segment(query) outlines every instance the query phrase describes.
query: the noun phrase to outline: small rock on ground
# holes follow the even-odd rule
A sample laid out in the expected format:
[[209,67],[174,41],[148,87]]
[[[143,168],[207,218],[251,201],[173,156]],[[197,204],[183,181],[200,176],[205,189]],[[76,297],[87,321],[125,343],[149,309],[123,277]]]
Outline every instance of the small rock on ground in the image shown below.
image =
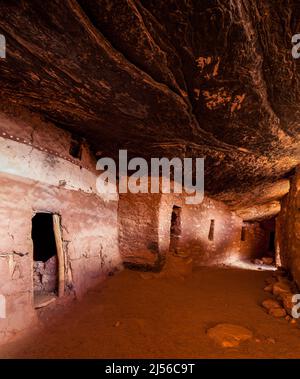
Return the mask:
[[276,296],[280,295],[284,293],[290,293],[291,291],[291,286],[289,282],[290,281],[281,281],[273,284],[273,294]]
[[238,325],[232,324],[227,324],[219,324],[212,328],[207,331],[207,335],[211,338],[218,344],[223,347],[234,347],[238,346],[242,342],[250,339],[253,337],[253,333],[248,329],[244,327]]
[[274,317],[279,318],[284,317],[286,316],[286,312],[285,309],[281,308],[272,308],[268,311],[270,312],[268,313]]
[[271,299],[267,299],[263,301],[262,304],[263,307],[268,310],[275,308],[281,308],[281,306],[278,301]]
[[294,295],[293,293],[283,293],[279,295],[282,301],[284,308],[289,315],[292,315],[292,309],[295,304],[294,304],[292,300]]
[[267,265],[272,265],[273,263],[274,262],[272,257],[263,257],[262,260],[263,263]]
[[256,259],[255,258],[254,263],[258,265],[262,265],[263,263],[264,262],[260,259]]

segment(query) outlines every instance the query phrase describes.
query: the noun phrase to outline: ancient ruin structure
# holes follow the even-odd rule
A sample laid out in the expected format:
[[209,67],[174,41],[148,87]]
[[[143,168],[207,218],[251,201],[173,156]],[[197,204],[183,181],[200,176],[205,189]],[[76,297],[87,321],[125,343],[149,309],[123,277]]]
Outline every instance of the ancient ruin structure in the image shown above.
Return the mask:
[[[50,297],[40,296],[47,295],[65,296],[73,292],[80,296],[88,287],[102,279],[116,268],[121,262],[118,246],[118,238],[117,201],[105,201],[95,190],[95,162],[84,142],[73,140],[71,134],[58,129],[52,125],[43,123],[38,119],[27,121],[16,121],[3,116],[1,122],[1,226],[3,232],[1,244],[1,294],[5,298],[6,317],[1,319],[1,333],[3,338],[12,331],[21,330],[35,317],[35,306],[39,306],[39,301],[48,301]],[[80,144],[80,155],[72,156],[74,144]]]
[[[5,37],[6,53],[0,61],[0,344],[10,341],[21,332],[38,323],[41,309],[54,308],[62,301],[83,299],[86,293],[113,275],[127,270],[162,277],[170,268],[185,276],[184,269],[241,267],[265,270],[284,270],[296,294],[300,285],[300,167],[299,98],[300,60],[292,58],[291,36],[300,31],[299,4],[292,0],[285,5],[267,0],[243,1],[148,1],[56,0],[43,2],[36,1],[1,2],[0,34]],[[201,204],[186,204],[186,193],[127,193],[105,194],[98,191],[96,162],[101,156],[117,160],[119,149],[127,149],[129,157],[156,158],[205,158],[205,196]],[[270,302],[264,303],[273,316],[293,318],[286,299],[281,299],[280,311],[269,310]],[[213,338],[231,332],[233,328],[221,325],[208,333]],[[252,333],[237,330],[243,340],[253,339]],[[275,297],[280,294],[274,286],[270,290]],[[221,338],[223,347],[233,342]]]

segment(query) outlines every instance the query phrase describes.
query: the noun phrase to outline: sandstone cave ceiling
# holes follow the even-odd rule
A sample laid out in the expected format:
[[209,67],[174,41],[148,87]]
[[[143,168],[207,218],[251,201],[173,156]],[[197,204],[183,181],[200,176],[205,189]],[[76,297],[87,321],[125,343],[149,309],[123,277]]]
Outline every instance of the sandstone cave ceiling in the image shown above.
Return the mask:
[[21,107],[33,112],[63,128],[86,138],[94,152],[106,156],[116,156],[119,149],[128,149],[131,156],[154,157],[205,157],[205,189],[213,195],[242,191],[285,177],[300,161],[299,151],[300,133],[300,61],[291,57],[291,36],[300,32],[300,0],[294,0],[85,0],[24,0],[0,0],[0,32],[7,37],[7,59],[0,61],[1,93],[1,108]]

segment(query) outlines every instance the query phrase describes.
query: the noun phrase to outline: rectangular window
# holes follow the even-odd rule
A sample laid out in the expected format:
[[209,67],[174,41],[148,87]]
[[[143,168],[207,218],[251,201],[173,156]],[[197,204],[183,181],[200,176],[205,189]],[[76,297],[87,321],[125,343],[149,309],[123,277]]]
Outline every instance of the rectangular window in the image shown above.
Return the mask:
[[178,254],[178,250],[179,240],[181,233],[181,207],[175,206],[174,204],[171,216],[170,240],[170,251],[174,254]]
[[245,241],[246,239],[246,227],[244,226],[242,226],[241,233],[241,241]]
[[81,160],[82,152],[82,140],[81,138],[77,138],[73,136],[72,135],[72,139],[70,144],[70,148],[69,152],[71,156],[77,159]]
[[208,238],[211,241],[215,240],[214,239],[214,232],[215,220],[212,219],[210,223],[210,226]]

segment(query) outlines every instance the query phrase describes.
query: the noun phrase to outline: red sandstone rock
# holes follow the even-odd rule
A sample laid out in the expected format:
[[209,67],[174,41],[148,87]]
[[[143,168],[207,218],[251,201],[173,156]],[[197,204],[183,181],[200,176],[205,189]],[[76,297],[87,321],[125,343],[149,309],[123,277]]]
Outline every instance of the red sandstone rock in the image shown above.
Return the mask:
[[211,338],[218,344],[223,347],[237,347],[240,343],[250,339],[253,337],[253,333],[248,329],[244,327],[238,325],[230,324],[219,324],[212,328],[207,331],[207,335]]
[[275,296],[280,295],[284,293],[289,293],[291,290],[291,286],[289,281],[281,281],[273,284],[273,293]]
[[[58,186],[46,181],[60,158],[64,160],[64,168],[69,172],[69,151],[70,135],[63,128],[82,133],[97,151],[102,150],[114,158],[119,147],[125,145],[132,155],[154,156],[206,156],[206,188],[212,195],[229,203],[230,208],[214,200],[207,199],[198,207],[183,208],[181,244],[202,264],[222,263],[226,260],[248,257],[267,241],[266,235],[256,224],[248,225],[248,237],[241,245],[240,236],[242,220],[230,211],[235,210],[244,220],[257,220],[280,213],[276,225],[282,263],[300,284],[299,241],[299,169],[294,176],[289,194],[280,203],[278,199],[287,194],[289,187],[288,179],[273,181],[284,176],[299,163],[299,137],[296,129],[299,87],[298,82],[299,73],[286,45],[292,32],[290,18],[297,16],[296,5],[289,4],[287,13],[280,3],[271,8],[262,2],[247,3],[241,12],[237,1],[217,6],[216,18],[213,23],[210,16],[214,6],[199,2],[177,2],[175,10],[170,12],[165,2],[125,2],[123,6],[102,6],[100,1],[49,2],[49,18],[39,1],[1,2],[0,11],[7,16],[0,20],[1,31],[11,36],[8,46],[9,59],[1,61],[1,111],[19,117],[19,124],[0,116],[1,131],[15,140],[19,138],[31,144],[29,156],[36,154],[38,149],[50,149],[44,159],[33,161],[38,166],[49,162],[44,181],[39,176],[16,178],[5,174],[1,178],[0,195],[4,205],[0,228],[3,232],[1,239],[0,290],[9,300],[9,320],[5,320],[8,332],[22,329],[32,315],[32,246],[30,236],[30,223],[33,208],[61,213],[64,233],[66,288],[73,288],[78,296],[105,276],[120,261],[119,248],[126,262],[149,269],[161,269],[169,250],[170,214],[172,205],[179,200],[176,196],[122,198],[119,203],[106,203],[92,191],[87,193],[77,186],[67,188],[65,179],[60,180]],[[55,264],[35,266],[33,281],[35,289],[53,289]],[[290,309],[290,300],[285,297],[291,287],[289,282],[278,276],[279,282],[273,285],[273,294],[281,296],[286,309]],[[95,162],[88,149],[83,149],[83,165],[93,173]],[[21,107],[29,108],[60,127],[42,123]],[[175,264],[171,271],[185,273],[192,267],[188,260],[185,265]],[[237,24],[242,38],[228,45],[227,36],[233,36]],[[207,240],[207,225],[213,220],[216,227],[213,239]],[[280,37],[283,23],[286,27],[286,38]],[[270,311],[278,315],[282,310],[274,306]],[[224,83],[234,83],[234,88],[223,88]],[[255,195],[248,193],[259,183]],[[56,32],[63,24],[65,33]],[[228,15],[234,22],[223,22]],[[72,44],[73,55],[67,49]],[[213,45],[218,35],[218,46]],[[89,181],[83,187],[90,189]]]
[[262,260],[263,263],[269,265],[273,264],[274,261],[273,258],[269,257],[263,257]]
[[269,310],[269,314],[277,318],[285,317],[286,315],[286,313],[285,309],[281,308],[272,308],[270,309]]
[[[250,190],[262,182],[270,184],[287,173],[299,162],[298,137],[295,127],[297,122],[299,70],[291,55],[289,41],[295,31],[290,19],[297,20],[297,4],[269,3],[263,1],[247,2],[242,12],[239,2],[216,3],[196,1],[169,2],[140,1],[109,4],[100,0],[71,2],[51,1],[47,6],[48,17],[43,17],[45,10],[37,0],[18,2],[0,2],[0,12],[7,16],[0,21],[1,32],[14,37],[8,45],[10,59],[1,61],[1,104],[7,107],[14,105],[24,106],[61,126],[83,134],[93,146],[95,151],[106,151],[112,156],[116,156],[119,146],[127,146],[133,156],[186,156],[210,156],[206,161],[206,189],[215,194],[226,192],[226,201],[234,204],[236,192],[247,192],[247,204],[254,205]],[[233,36],[233,42],[228,44],[228,36]],[[264,195],[265,200],[277,201],[269,197]],[[64,33],[56,32],[63,27]],[[53,66],[53,60],[60,63]],[[40,30],[36,34],[37,23]],[[68,54],[71,46],[73,54]]]
[[267,299],[263,301],[262,304],[263,307],[268,310],[275,308],[281,308],[281,306],[278,301],[277,301],[273,299]]
[[292,300],[292,299],[294,295],[293,293],[285,292],[287,293],[282,293],[281,292],[280,297],[283,303],[284,308],[289,315],[292,315],[292,309],[295,304]]

